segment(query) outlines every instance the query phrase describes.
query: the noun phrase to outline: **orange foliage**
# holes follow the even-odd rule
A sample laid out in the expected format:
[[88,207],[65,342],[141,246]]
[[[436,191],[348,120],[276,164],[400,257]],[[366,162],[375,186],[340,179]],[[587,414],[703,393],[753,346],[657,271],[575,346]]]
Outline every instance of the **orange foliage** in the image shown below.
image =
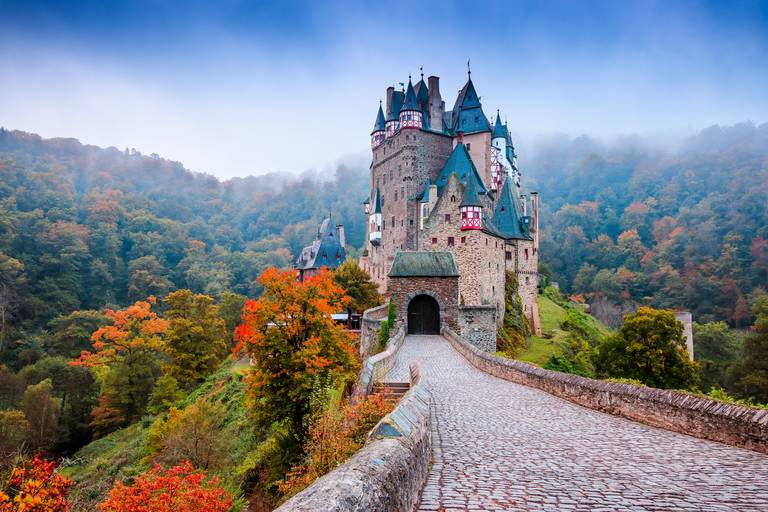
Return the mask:
[[292,468],[285,481],[277,483],[279,491],[288,497],[300,492],[318,478],[345,461],[364,445],[366,435],[380,418],[392,410],[394,403],[385,400],[379,395],[372,395],[365,401],[356,403],[344,402],[339,410],[332,408],[327,409],[313,419],[310,425],[309,436],[305,449],[307,456],[304,463]]
[[66,493],[71,484],[70,480],[66,479],[56,472],[56,464],[42,459],[37,455],[25,465],[18,466],[12,470],[7,489],[11,496],[0,490],[0,512],[64,512],[70,509],[66,498]]
[[191,464],[186,461],[170,469],[164,470],[157,464],[148,473],[138,476],[131,485],[125,485],[118,481],[111,490],[107,499],[98,505],[98,510],[106,512],[226,512],[232,506],[232,497],[220,484],[217,478],[208,478],[201,472],[196,472]]
[[158,350],[162,348],[161,335],[166,332],[169,322],[161,318],[155,313],[151,311],[151,307],[156,303],[156,298],[151,296],[145,301],[138,301],[124,310],[106,310],[105,315],[112,323],[95,331],[91,337],[95,352],[83,351],[78,359],[69,364],[75,365],[96,366],[107,364],[120,356],[147,349]]

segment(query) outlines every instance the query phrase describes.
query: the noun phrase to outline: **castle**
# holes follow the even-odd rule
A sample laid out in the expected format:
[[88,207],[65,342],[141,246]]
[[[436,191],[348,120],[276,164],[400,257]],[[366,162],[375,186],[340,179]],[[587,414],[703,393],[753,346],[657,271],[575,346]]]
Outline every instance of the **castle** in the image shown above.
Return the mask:
[[539,231],[538,226],[538,196],[534,191],[527,197],[522,192],[514,147],[509,132],[498,111],[493,125],[486,116],[468,70],[468,78],[450,111],[441,97],[438,77],[423,78],[414,85],[410,77],[404,90],[386,89],[386,112],[380,103],[371,137],[370,195],[364,204],[368,217],[366,246],[359,263],[398,305],[398,318],[405,322],[409,333],[437,332],[444,323],[486,350],[495,350],[496,332],[505,314],[505,282],[507,269],[517,276],[524,313],[536,333],[541,332],[537,304]]
[[335,269],[346,260],[346,246],[344,226],[340,223],[334,226],[330,217],[325,217],[322,222],[311,244],[302,249],[294,264],[297,280],[301,282],[305,279],[314,275],[323,267]]

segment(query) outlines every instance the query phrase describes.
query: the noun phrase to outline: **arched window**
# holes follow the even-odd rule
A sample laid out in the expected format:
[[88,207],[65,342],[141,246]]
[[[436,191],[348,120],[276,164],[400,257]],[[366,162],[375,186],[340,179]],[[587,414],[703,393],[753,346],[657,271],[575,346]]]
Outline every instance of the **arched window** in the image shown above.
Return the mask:
[[452,195],[450,200],[452,201],[450,202],[456,202],[456,198],[455,195]]

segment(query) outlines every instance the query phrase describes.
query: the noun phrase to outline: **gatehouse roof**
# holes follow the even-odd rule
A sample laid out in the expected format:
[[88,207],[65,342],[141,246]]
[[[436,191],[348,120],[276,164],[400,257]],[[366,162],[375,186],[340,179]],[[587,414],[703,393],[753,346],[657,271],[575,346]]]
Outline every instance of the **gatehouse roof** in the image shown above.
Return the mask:
[[396,253],[391,269],[388,275],[390,277],[459,277],[459,272],[453,254],[449,252],[425,251],[401,251]]

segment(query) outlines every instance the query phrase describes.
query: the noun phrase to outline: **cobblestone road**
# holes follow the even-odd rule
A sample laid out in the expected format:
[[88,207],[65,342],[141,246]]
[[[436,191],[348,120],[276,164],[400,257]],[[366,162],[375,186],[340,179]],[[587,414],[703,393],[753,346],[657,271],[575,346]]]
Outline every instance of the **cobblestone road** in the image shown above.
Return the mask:
[[472,367],[440,336],[409,336],[398,354],[396,366],[386,378],[390,381],[407,381],[407,365],[417,359],[434,398],[433,421],[433,464],[417,511],[488,511],[511,510],[564,511],[690,511],[768,511],[768,456],[643,425],[580,407],[540,391],[492,377]]

